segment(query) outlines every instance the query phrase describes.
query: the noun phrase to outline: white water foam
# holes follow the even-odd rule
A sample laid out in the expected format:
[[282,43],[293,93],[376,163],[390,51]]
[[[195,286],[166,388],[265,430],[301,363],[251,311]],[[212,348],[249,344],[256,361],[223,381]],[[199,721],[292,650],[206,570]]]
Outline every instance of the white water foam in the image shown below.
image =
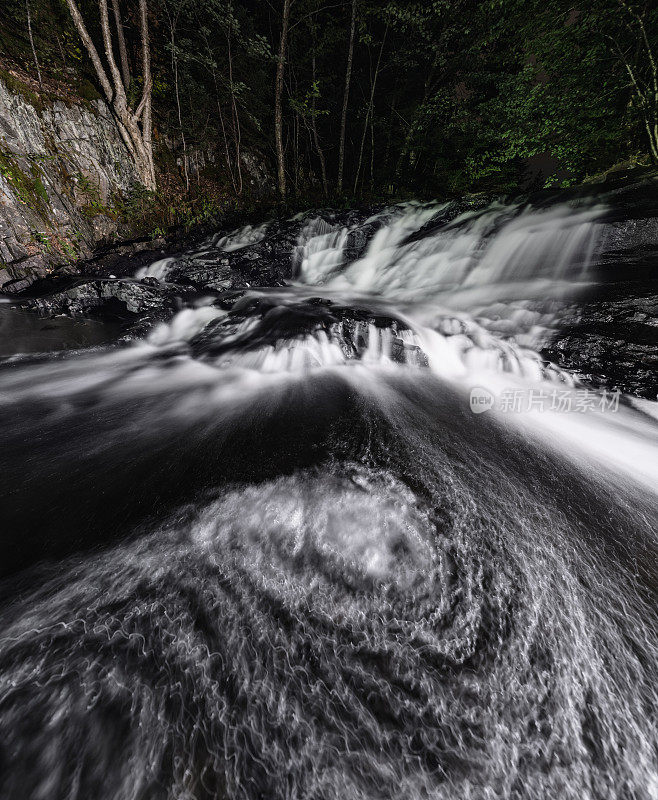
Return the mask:
[[446,210],[446,206],[433,206],[408,209],[374,235],[364,255],[336,275],[336,265],[344,261],[345,235],[330,241],[325,232],[319,234],[317,244],[311,238],[304,247],[311,255],[317,248],[322,258],[302,260],[301,280],[310,284],[322,284],[335,290],[379,295],[398,302],[422,302],[459,290],[469,290],[501,284],[507,286],[545,278],[553,282],[559,281],[575,271],[575,279],[582,280],[587,277],[587,267],[595,253],[600,234],[597,222],[604,210],[601,206],[577,211],[566,205],[544,210],[496,204],[483,211],[465,213],[416,241],[404,242],[410,235],[418,231],[440,213]]
[[263,240],[267,233],[269,223],[264,223],[257,226],[247,225],[241,228],[235,230],[228,234],[218,236],[213,239],[213,244],[216,249],[222,252],[233,252],[257,243]]

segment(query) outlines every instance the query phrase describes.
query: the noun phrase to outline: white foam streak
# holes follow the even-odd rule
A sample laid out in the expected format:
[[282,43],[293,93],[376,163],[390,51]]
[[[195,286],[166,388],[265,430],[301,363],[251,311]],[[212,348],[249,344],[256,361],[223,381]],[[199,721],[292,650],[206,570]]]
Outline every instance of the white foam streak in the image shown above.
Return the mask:
[[478,265],[468,276],[464,282],[465,287],[487,284],[514,282],[527,277],[535,279],[547,274],[553,280],[559,280],[565,277],[570,268],[577,267],[577,278],[583,278],[595,250],[599,231],[594,223],[601,213],[601,209],[589,209],[576,213],[568,208],[558,206],[552,210],[539,212],[529,211],[507,224],[493,240]]
[[348,238],[348,230],[344,228],[335,228],[321,218],[314,218],[304,227],[299,237],[294,257],[294,261],[299,272],[308,280],[313,283],[321,283],[344,264],[344,251]]
[[212,306],[203,306],[195,309],[185,309],[177,313],[169,323],[161,323],[149,334],[148,339],[149,343],[156,346],[162,346],[181,341],[189,341],[206,327],[211,321],[225,317],[227,312]]
[[213,243],[215,248],[222,252],[233,252],[262,241],[266,235],[270,223],[264,223],[257,226],[247,225],[228,234],[222,236],[216,237]]
[[172,256],[157,260],[145,267],[139,268],[135,274],[135,277],[141,279],[145,277],[153,277],[160,281],[164,281],[171,270],[171,268],[178,260]]
[[[575,410],[561,412],[544,406],[508,413],[493,409],[487,414],[495,414],[501,423],[523,431],[560,456],[571,460],[592,477],[593,481],[629,482],[642,485],[652,493],[658,492],[658,460],[656,456],[658,432],[652,419],[620,404],[616,411],[589,407],[586,414]],[[554,388],[549,382],[541,382],[534,377],[525,379],[521,376],[504,376],[494,371],[471,371],[461,383],[465,394],[474,386],[486,388],[499,398],[506,393],[520,391],[525,398],[532,392],[549,392]]]
[[365,255],[336,275],[335,267],[343,260],[344,238],[333,241],[325,238],[322,244],[322,259],[303,261],[300,276],[307,283],[323,283],[337,290],[349,289],[383,296],[399,302],[420,302],[449,292],[499,284],[512,285],[546,276],[557,282],[575,270],[575,278],[583,279],[599,240],[599,229],[596,222],[603,212],[602,206],[576,211],[568,206],[558,206],[549,210],[522,209],[512,206],[495,205],[483,212],[467,212],[417,241],[405,242],[407,238],[433,219],[445,206],[405,208],[399,216],[383,227],[372,238]]

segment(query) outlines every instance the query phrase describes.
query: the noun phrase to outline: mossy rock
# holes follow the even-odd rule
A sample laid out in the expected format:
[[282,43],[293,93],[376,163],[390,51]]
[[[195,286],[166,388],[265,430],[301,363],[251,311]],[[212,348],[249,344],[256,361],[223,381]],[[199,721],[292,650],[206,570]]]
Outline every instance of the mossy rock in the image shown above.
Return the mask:
[[10,154],[0,151],[0,172],[7,180],[20,202],[43,216],[47,217],[50,203],[46,187],[43,182],[39,168],[34,164],[30,165],[29,173],[25,172]]
[[29,104],[35,108],[40,114],[44,110],[46,103],[44,98],[32,90],[29,85],[25,83],[11,73],[0,68],[0,78],[5,84],[9,92],[20,96]]
[[84,77],[79,83],[77,88],[79,96],[84,100],[90,103],[97,100],[102,99],[102,96],[92,82]]

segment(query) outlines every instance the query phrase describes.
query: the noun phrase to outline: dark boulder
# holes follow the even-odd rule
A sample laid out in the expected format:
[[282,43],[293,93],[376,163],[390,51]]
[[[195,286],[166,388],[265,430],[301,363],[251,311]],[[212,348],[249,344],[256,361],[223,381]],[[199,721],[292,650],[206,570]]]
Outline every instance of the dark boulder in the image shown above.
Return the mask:
[[94,279],[84,281],[64,290],[48,296],[34,298],[23,302],[24,307],[31,308],[46,316],[54,316],[60,314],[83,315],[102,315],[103,313],[137,315],[153,312],[170,312],[181,306],[181,288],[170,285],[148,285],[141,282],[129,280]]
[[615,389],[653,400],[658,399],[658,293],[649,289],[640,294],[636,288],[616,287],[617,298],[610,287],[607,298],[598,297],[564,310],[560,316],[560,325],[543,351],[544,356],[560,366],[576,372],[593,385]]

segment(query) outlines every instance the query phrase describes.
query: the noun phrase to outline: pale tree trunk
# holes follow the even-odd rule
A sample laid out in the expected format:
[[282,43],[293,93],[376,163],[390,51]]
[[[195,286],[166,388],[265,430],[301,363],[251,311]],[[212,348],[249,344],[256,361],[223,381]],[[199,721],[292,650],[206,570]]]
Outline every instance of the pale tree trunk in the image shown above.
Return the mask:
[[383,162],[383,170],[384,174],[388,174],[388,169],[390,162],[390,156],[392,144],[392,140],[395,112],[396,114],[395,106],[398,87],[398,82],[397,79],[393,93],[393,98],[391,104],[391,111],[387,128],[387,138],[385,152]]
[[[294,109],[292,132],[292,150],[293,160],[292,171],[295,195],[299,195],[299,183],[301,175],[300,148],[299,144],[300,140],[301,116],[298,109]],[[295,71],[291,68],[287,89],[287,93],[289,97],[294,97],[298,95],[298,85]]]
[[174,83],[177,113],[179,127],[183,151],[183,168],[186,191],[189,192],[189,179],[188,160],[187,145],[182,120],[182,114],[179,87],[179,82],[178,61],[175,38],[178,19],[178,11],[173,18],[167,13],[169,21],[170,33],[171,55],[172,60],[171,64],[174,77]]
[[299,141],[300,123],[299,114],[295,111],[293,129],[293,171],[294,189],[296,196],[299,192],[300,165],[299,152]]
[[283,141],[283,103],[284,73],[290,13],[291,0],[284,0],[282,19],[282,29],[277,64],[275,90],[275,138],[277,158],[278,184],[281,199],[285,201],[287,193]]
[[421,112],[424,108],[429,98],[435,71],[438,63],[438,51],[435,55],[424,86],[423,98],[421,104],[417,106],[414,112],[411,123],[408,127],[405,138],[396,167],[396,178],[399,180],[402,176],[405,165],[410,159],[415,138],[421,119]]
[[232,109],[232,116],[235,152],[235,158],[237,174],[237,191],[238,195],[242,194],[243,188],[243,183],[241,161],[241,130],[239,114],[235,94],[233,80],[233,64],[231,42],[231,36],[229,32],[228,37],[228,49],[229,80],[231,93]]
[[131,77],[124,33],[119,4],[119,0],[112,0],[112,4],[117,32],[117,36],[121,63],[121,68],[124,85],[127,91],[130,85]]
[[374,123],[374,113],[371,117],[371,149],[370,172],[370,185],[371,193],[374,189],[374,162],[375,146]]
[[26,0],[27,25],[28,29],[29,39],[37,72],[40,88],[43,89],[43,83],[33,37],[31,21],[31,12],[29,0]]
[[375,92],[381,61],[383,51],[388,31],[387,25],[380,48],[377,62],[374,74],[372,78],[370,96],[365,120],[363,133],[361,141],[358,164],[355,176],[354,187],[353,191],[356,196],[358,182],[362,164],[366,137],[367,135],[368,125],[371,115],[374,115],[374,100]]
[[[327,176],[325,156],[319,138],[315,116],[314,114],[311,119],[312,133],[316,151],[320,162],[323,190],[325,197],[329,196],[329,188]],[[316,104],[314,100],[312,104]]]
[[[311,122],[313,138],[320,163],[324,197],[328,197],[329,191],[326,168],[326,162],[323,150],[320,141],[317,128],[316,117],[316,103],[315,92],[312,99],[311,116]],[[316,75],[316,56],[314,51],[312,58],[312,81],[315,85]]]
[[150,61],[150,40],[149,36],[147,0],[140,0],[139,6],[140,10],[140,30],[142,50],[143,94],[140,103],[135,112],[136,122],[142,114],[142,129],[137,131],[142,137],[146,153],[149,179],[149,188],[153,190],[157,189],[152,141],[152,81]]
[[356,25],[356,20],[357,0],[352,0],[352,10],[347,64],[341,121],[339,144],[339,156],[337,186],[338,193],[342,192],[344,167],[345,143],[348,105],[353,59],[354,45]]
[[127,99],[126,90],[114,57],[109,21],[107,0],[99,0],[100,21],[106,58],[111,80],[108,76],[99,54],[91,38],[75,0],[65,0],[81,39],[92,62],[105,96],[115,115],[120,133],[132,158],[141,182],[149,191],[157,188],[153,158],[152,137],[152,113],[151,109],[152,83],[150,68],[150,47],[148,25],[148,12],[146,0],[140,0],[139,4],[142,53],[142,67],[143,89],[142,97],[136,109],[130,109]]
[[63,46],[59,36],[56,32],[55,34],[58,45],[60,56],[62,60],[62,64],[65,69],[67,69],[67,62]]
[[209,61],[212,65],[212,73],[215,92],[215,96],[219,119],[223,138],[227,168],[234,190],[239,195],[238,187],[231,162],[228,139],[221,104],[217,74],[214,58],[210,44],[204,28],[200,25]]

